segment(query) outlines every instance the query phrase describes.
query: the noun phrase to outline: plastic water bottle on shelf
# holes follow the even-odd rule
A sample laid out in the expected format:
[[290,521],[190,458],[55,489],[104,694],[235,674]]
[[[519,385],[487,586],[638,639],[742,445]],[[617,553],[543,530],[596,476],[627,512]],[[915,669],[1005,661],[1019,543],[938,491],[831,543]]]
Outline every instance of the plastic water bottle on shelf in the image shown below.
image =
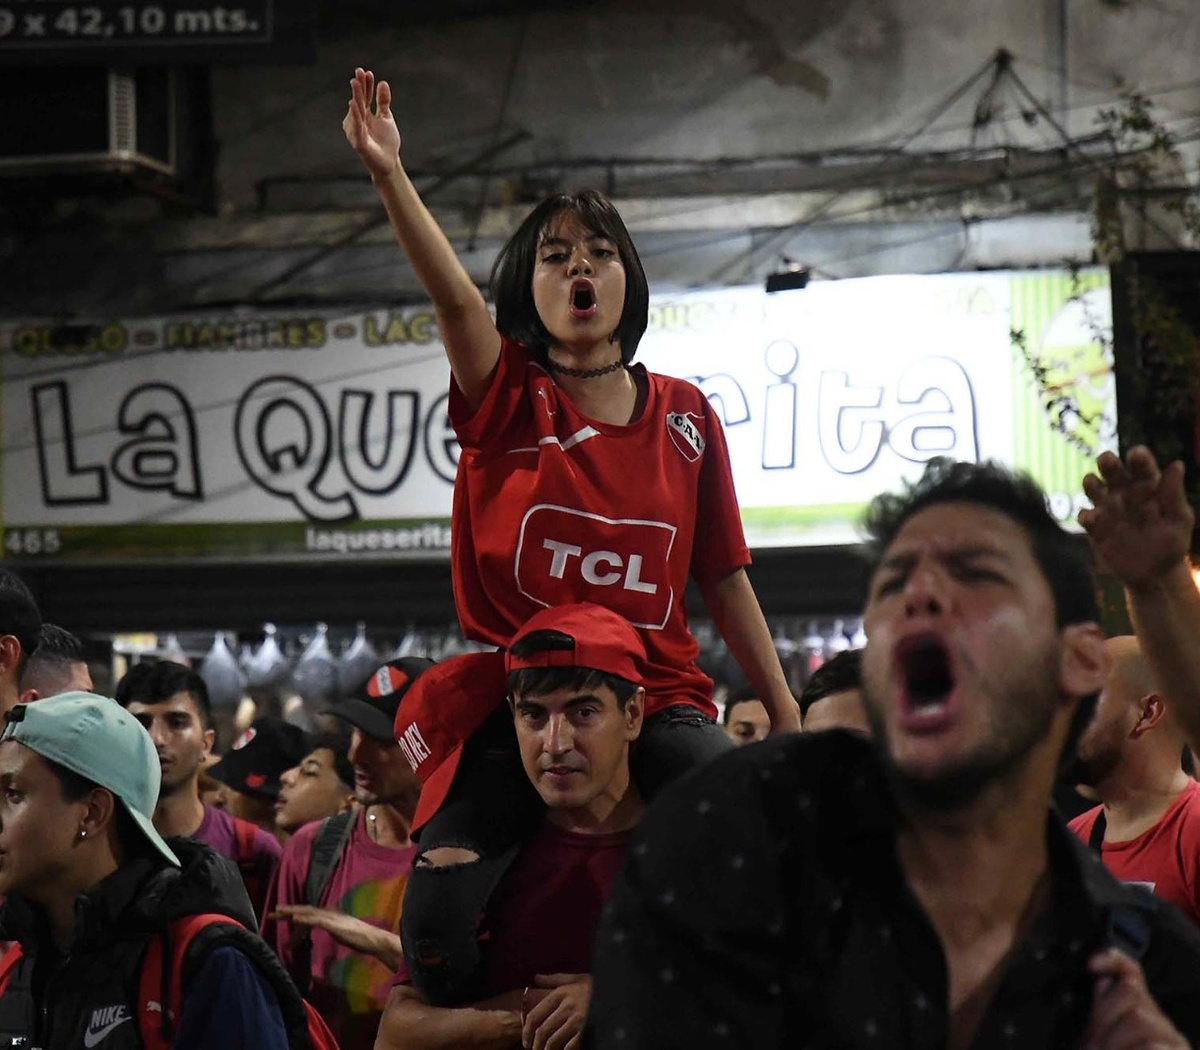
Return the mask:
[[336,666],[338,689],[343,698],[350,696],[363,686],[382,662],[377,652],[367,636],[365,622],[359,621],[356,626],[356,635],[347,648],[342,654]]
[[224,632],[216,631],[212,644],[199,669],[199,673],[205,684],[211,705],[215,708],[237,708],[246,685],[246,677],[229,647]]
[[806,676],[810,678],[821,666],[825,659],[825,638],[819,633],[816,621],[810,621],[807,632],[802,643],[806,656]]
[[855,625],[850,635],[850,647],[856,649],[863,649],[867,643],[867,637],[863,621],[860,619],[855,621]]
[[832,630],[825,643],[825,659],[828,660],[851,647],[851,643],[846,634],[844,620],[838,619],[834,621]]

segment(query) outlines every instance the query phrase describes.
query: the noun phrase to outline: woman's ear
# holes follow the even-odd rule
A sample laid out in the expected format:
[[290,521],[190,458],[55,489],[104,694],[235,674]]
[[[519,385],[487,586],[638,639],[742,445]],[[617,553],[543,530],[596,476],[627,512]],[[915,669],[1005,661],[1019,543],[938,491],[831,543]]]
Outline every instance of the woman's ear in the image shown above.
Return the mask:
[[1103,630],[1095,623],[1070,624],[1062,630],[1062,645],[1060,657],[1059,684],[1062,695],[1071,701],[1096,694],[1104,687],[1111,669],[1111,659]]
[[117,801],[114,795],[108,789],[96,787],[84,799],[85,809],[80,828],[80,838],[99,838],[114,821]]

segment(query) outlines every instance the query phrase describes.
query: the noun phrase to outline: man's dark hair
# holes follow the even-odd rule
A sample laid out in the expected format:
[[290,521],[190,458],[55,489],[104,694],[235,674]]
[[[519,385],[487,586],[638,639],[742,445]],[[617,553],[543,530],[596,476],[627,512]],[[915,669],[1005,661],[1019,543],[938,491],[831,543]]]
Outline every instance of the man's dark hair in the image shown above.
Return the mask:
[[732,709],[739,704],[760,699],[756,690],[748,684],[730,692],[724,703],[723,714],[723,725],[730,725]]
[[133,665],[117,684],[113,696],[121,706],[127,708],[132,703],[151,705],[165,702],[179,692],[187,693],[192,699],[204,730],[213,728],[211,708],[207,687],[198,673],[182,665],[166,659],[152,663],[140,663]]
[[44,697],[62,689],[70,677],[72,664],[87,663],[83,644],[74,634],[54,624],[44,623],[39,633],[37,647],[27,661],[21,677],[22,689],[35,688]]
[[[143,855],[158,857],[158,853],[126,808],[123,802],[114,794],[114,819],[116,823],[118,843],[124,861]],[[58,763],[39,755],[59,782],[63,798],[70,803],[81,800],[101,785]]]
[[0,635],[10,635],[16,638],[20,646],[21,654],[16,667],[18,681],[29,657],[37,649],[39,633],[42,625],[41,614],[30,590],[20,578],[8,570],[0,569]]
[[809,710],[817,702],[832,694],[861,688],[861,649],[848,649],[836,654],[824,663],[810,678],[803,689],[799,702],[802,722]]
[[347,757],[351,738],[350,733],[334,728],[319,731],[312,739],[311,751],[326,749],[332,753],[334,769],[339,779],[344,785],[353,788],[355,781],[353,766]]
[[929,461],[920,480],[906,485],[902,492],[881,494],[871,502],[864,519],[869,564],[872,575],[889,546],[908,519],[928,507],[948,503],[963,503],[985,507],[1002,513],[1024,528],[1029,536],[1036,560],[1050,587],[1055,601],[1057,626],[1099,621],[1100,615],[1093,573],[1085,544],[1068,534],[1050,513],[1045,493],[1032,478],[992,461],[975,464],[938,457]]
[[554,341],[538,314],[533,298],[532,280],[539,247],[550,225],[560,216],[569,215],[577,219],[584,228],[614,242],[624,268],[626,285],[623,312],[611,340],[620,345],[622,361],[629,364],[648,325],[649,288],[642,264],[627,228],[611,201],[596,190],[585,190],[575,193],[561,193],[546,198],[532,210],[500,251],[493,266],[490,283],[498,330],[507,338],[528,347],[539,356],[544,356]]
[[[638,684],[622,677],[585,667],[556,666],[518,669],[508,676],[509,693],[516,700],[544,696],[564,688],[578,694],[594,694],[599,687],[607,687],[615,694],[620,710],[624,711],[638,688]],[[575,650],[575,640],[567,634],[554,630],[531,631],[516,641],[510,649],[514,657],[527,658],[542,652],[571,651]]]

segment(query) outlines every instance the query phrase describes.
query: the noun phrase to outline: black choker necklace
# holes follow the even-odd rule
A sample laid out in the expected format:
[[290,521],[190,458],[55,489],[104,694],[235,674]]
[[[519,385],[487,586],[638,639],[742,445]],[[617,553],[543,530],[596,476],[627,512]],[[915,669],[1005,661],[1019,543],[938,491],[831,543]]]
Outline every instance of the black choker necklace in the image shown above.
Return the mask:
[[564,366],[547,357],[547,364],[549,369],[560,374],[577,378],[586,379],[598,377],[618,371],[626,367],[622,358],[606,366],[590,369],[580,369]]

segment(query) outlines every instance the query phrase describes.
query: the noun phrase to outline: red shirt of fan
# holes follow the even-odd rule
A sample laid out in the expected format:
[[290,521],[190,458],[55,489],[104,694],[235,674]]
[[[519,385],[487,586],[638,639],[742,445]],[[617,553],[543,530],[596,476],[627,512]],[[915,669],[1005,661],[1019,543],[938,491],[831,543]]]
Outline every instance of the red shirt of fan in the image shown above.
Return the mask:
[[[1155,824],[1131,840],[1102,843],[1101,859],[1110,873],[1122,881],[1139,883],[1178,907],[1194,923],[1200,926],[1200,782],[1190,781]],[[1104,807],[1098,806],[1071,820],[1068,826],[1083,842],[1089,842],[1096,820]]]
[[620,613],[640,629],[647,652],[647,714],[675,703],[689,703],[715,716],[711,680],[694,664],[699,649],[687,626],[684,594],[689,575],[701,583],[714,582],[749,563],[722,427],[708,400],[694,384],[633,367],[649,386],[641,418],[626,427],[602,423],[582,415],[552,377],[519,346],[505,340],[495,376],[481,406],[472,415],[456,385],[451,383],[450,416],[462,448],[453,503],[452,562],[457,613],[465,636],[505,647],[524,622],[541,608],[587,600]]

